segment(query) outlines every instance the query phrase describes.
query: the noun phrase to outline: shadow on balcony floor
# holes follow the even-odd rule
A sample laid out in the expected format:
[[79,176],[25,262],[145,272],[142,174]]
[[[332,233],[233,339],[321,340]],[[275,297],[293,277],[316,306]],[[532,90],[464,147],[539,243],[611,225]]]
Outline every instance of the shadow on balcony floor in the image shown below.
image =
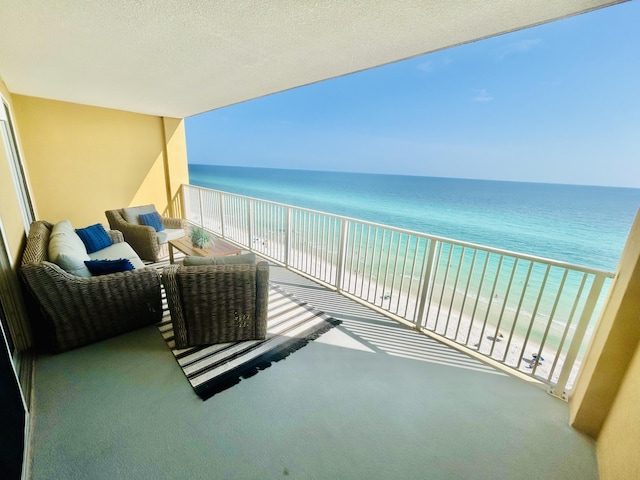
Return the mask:
[[510,377],[281,268],[273,266],[271,279],[292,293],[341,320],[343,324],[272,367],[203,402],[194,393],[156,328],[150,327],[60,355],[40,357],[36,365],[33,479],[272,479],[279,478],[320,479],[596,479],[597,465],[593,441],[568,426],[568,405],[522,381]]

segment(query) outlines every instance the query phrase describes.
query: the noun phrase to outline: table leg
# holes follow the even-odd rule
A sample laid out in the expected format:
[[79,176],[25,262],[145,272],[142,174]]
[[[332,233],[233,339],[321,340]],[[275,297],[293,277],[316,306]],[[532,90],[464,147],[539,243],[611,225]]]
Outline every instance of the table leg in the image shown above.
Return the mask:
[[173,247],[169,242],[169,254],[170,264],[173,264],[174,262],[174,256]]

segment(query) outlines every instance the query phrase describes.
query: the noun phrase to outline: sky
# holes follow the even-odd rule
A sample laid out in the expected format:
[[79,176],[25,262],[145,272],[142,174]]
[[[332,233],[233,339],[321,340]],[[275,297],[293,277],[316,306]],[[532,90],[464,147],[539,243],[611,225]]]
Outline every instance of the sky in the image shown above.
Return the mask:
[[640,188],[640,0],[627,3],[368,70],[260,98],[185,119],[189,163],[202,164],[358,172],[537,182],[616,186]]

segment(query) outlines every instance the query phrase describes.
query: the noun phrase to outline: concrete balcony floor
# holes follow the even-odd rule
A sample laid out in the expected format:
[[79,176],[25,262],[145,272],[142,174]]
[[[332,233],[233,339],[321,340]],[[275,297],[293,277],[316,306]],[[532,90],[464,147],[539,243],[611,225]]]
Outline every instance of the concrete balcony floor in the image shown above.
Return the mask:
[[60,355],[40,357],[36,364],[32,479],[346,479],[598,479],[595,442],[568,426],[568,406],[540,388],[504,374],[280,267],[271,267],[271,281],[344,322],[340,326],[267,369],[204,402],[196,396],[156,328],[152,326]]

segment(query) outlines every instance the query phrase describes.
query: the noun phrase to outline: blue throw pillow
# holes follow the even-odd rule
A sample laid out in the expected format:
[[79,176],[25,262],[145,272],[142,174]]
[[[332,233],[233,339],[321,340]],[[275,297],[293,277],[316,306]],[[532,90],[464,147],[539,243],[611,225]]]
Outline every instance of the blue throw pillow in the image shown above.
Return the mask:
[[160,231],[165,230],[165,228],[157,211],[152,213],[144,214],[139,215],[139,220],[141,224],[153,227],[156,231],[156,232]]
[[92,260],[84,262],[90,272],[94,275],[101,275],[133,270],[135,269],[129,259],[118,259],[116,260]]
[[78,235],[81,239],[85,246],[87,251],[89,254],[110,246],[113,244],[111,239],[102,224],[96,224],[85,228],[75,230]]

